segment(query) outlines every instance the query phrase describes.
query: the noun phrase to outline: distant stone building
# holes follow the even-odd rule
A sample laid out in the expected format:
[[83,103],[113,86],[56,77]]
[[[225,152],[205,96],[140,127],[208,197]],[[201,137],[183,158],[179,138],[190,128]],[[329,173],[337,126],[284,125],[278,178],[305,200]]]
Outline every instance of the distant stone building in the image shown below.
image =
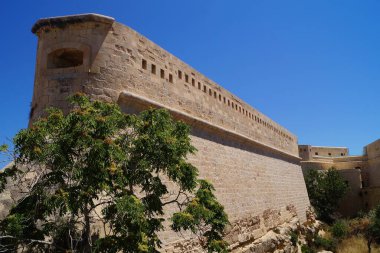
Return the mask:
[[359,211],[368,211],[380,203],[380,139],[364,147],[362,156],[353,156],[349,155],[349,150],[345,147],[325,147],[306,145],[299,145],[299,154],[302,159],[301,164],[304,173],[311,169],[326,170],[332,167],[336,168],[344,178],[349,187],[349,191],[342,201],[340,207],[340,211],[343,215],[350,216],[354,215]]
[[[38,37],[38,43],[34,90],[31,114],[31,122],[41,117],[48,106],[53,106],[68,110],[67,96],[76,92],[82,92],[95,99],[118,103],[126,113],[134,113],[150,107],[166,108],[175,117],[188,123],[192,129],[191,137],[193,145],[198,149],[198,153],[188,159],[200,170],[200,176],[210,180],[216,188],[216,194],[229,216],[231,223],[225,237],[233,250],[244,246],[247,251],[254,252],[250,245],[269,231],[297,217],[301,221],[306,221],[306,210],[310,204],[302,174],[298,150],[297,137],[286,129],[177,58],[127,26],[115,22],[113,18],[95,14],[80,15],[42,19],[34,25],[32,30]],[[196,252],[193,246],[173,232],[166,230],[160,235],[167,252]],[[175,211],[173,205],[167,212]]]

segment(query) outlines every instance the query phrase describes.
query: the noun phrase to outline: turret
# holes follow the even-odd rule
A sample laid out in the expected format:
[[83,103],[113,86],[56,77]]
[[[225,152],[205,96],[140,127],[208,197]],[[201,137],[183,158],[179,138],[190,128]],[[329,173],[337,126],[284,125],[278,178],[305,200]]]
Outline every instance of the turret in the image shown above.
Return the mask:
[[99,51],[114,22],[113,18],[95,14],[85,14],[81,15],[66,16],[42,19],[38,20],[32,28],[32,32],[38,36],[38,42],[34,89],[31,112],[30,113],[30,123],[41,117],[45,109],[52,106],[67,110],[68,106],[66,99],[69,95],[78,92],[84,92],[91,87],[90,76],[96,75],[98,71],[93,68],[93,63],[98,56]]

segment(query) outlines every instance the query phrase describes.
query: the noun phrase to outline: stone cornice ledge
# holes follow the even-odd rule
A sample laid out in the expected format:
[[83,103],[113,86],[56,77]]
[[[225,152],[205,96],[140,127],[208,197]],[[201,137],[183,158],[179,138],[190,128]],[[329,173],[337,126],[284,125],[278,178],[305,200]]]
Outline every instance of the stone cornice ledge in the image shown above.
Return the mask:
[[62,16],[47,18],[43,18],[38,20],[33,26],[31,32],[36,33],[43,27],[57,27],[62,28],[69,24],[81,23],[86,22],[96,22],[108,24],[112,24],[115,20],[114,18],[98,14],[93,13],[90,13],[86,14],[82,14],[74,15]]
[[210,128],[218,129],[219,131],[226,132],[233,136],[237,137],[245,141],[250,142],[267,149],[275,153],[278,153],[282,155],[297,161],[300,162],[301,158],[272,146],[268,145],[256,140],[254,140],[246,136],[236,132],[232,130],[227,129],[223,127],[212,124],[204,120],[181,111],[174,109],[169,108],[162,104],[141,96],[139,95],[124,91],[120,93],[119,99],[124,100],[122,99],[131,100],[136,100],[154,107],[163,108],[174,114],[176,114],[191,121],[204,125]]

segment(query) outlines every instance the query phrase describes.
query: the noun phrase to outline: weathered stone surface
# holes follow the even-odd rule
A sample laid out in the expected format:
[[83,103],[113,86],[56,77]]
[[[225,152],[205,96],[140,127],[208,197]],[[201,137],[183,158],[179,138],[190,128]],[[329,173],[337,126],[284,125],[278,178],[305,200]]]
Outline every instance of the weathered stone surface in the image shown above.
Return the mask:
[[[37,55],[36,74],[31,116],[31,122],[41,116],[46,106],[56,106],[65,110],[69,109],[64,97],[75,92],[84,92],[93,98],[111,102],[117,102],[126,113],[134,113],[153,106],[166,108],[177,118],[191,125],[192,129],[192,142],[199,152],[187,158],[200,170],[200,176],[209,180],[215,185],[217,197],[225,207],[231,221],[231,225],[225,236],[233,249],[244,248],[276,227],[297,217],[302,221],[306,220],[305,213],[309,202],[299,163],[297,140],[296,136],[200,73],[133,30],[110,19],[79,16],[74,16],[72,21],[69,17],[41,20],[33,30],[39,38]],[[164,245],[164,252],[196,252],[199,248],[194,240],[188,235],[183,238],[168,229],[160,234]],[[275,244],[272,240],[279,239],[277,235],[270,234],[263,244],[269,249]],[[72,57],[72,66],[58,57],[57,50],[64,52],[68,58]],[[170,213],[175,211],[175,205],[165,210]],[[83,55],[82,62],[77,56]],[[62,64],[69,67],[62,68]]]
[[[348,217],[356,215],[360,211],[368,211],[376,207],[380,201],[380,140],[376,140],[363,148],[363,155],[349,155],[349,148],[343,147],[311,146],[312,145],[299,145],[299,154],[302,159],[301,166],[304,173],[307,173],[310,169],[325,170],[335,167],[349,186],[348,191],[340,202],[338,212],[342,215]],[[337,214],[332,215],[337,217]]]

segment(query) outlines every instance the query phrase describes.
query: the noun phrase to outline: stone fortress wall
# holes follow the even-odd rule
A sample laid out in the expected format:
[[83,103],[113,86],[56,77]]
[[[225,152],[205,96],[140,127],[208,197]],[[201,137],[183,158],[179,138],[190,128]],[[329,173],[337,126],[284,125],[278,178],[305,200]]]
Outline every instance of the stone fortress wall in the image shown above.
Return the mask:
[[349,186],[349,190],[340,205],[339,211],[346,216],[352,216],[356,214],[360,211],[367,211],[379,204],[380,200],[380,139],[364,146],[362,155],[349,155],[349,150],[345,147],[322,147],[307,145],[299,145],[299,152],[302,159],[301,164],[304,173],[311,169],[326,170],[333,167],[337,169]]
[[[34,90],[30,123],[41,116],[46,107],[55,106],[68,110],[68,105],[65,98],[74,92],[84,92],[93,98],[117,103],[127,112],[136,112],[152,106],[166,108],[177,118],[183,120],[192,126],[192,143],[199,151],[188,159],[199,169],[201,177],[208,179],[215,185],[217,197],[225,207],[232,223],[225,236],[234,247],[247,243],[261,236],[278,225],[288,221],[296,215],[303,222],[309,202],[299,162],[297,140],[296,136],[223,88],[163,49],[131,29],[116,22],[112,18],[94,14],[80,15],[42,19],[36,22],[32,30],[38,37],[38,43]],[[184,245],[176,234],[166,231],[161,234],[168,251],[173,251]]]

